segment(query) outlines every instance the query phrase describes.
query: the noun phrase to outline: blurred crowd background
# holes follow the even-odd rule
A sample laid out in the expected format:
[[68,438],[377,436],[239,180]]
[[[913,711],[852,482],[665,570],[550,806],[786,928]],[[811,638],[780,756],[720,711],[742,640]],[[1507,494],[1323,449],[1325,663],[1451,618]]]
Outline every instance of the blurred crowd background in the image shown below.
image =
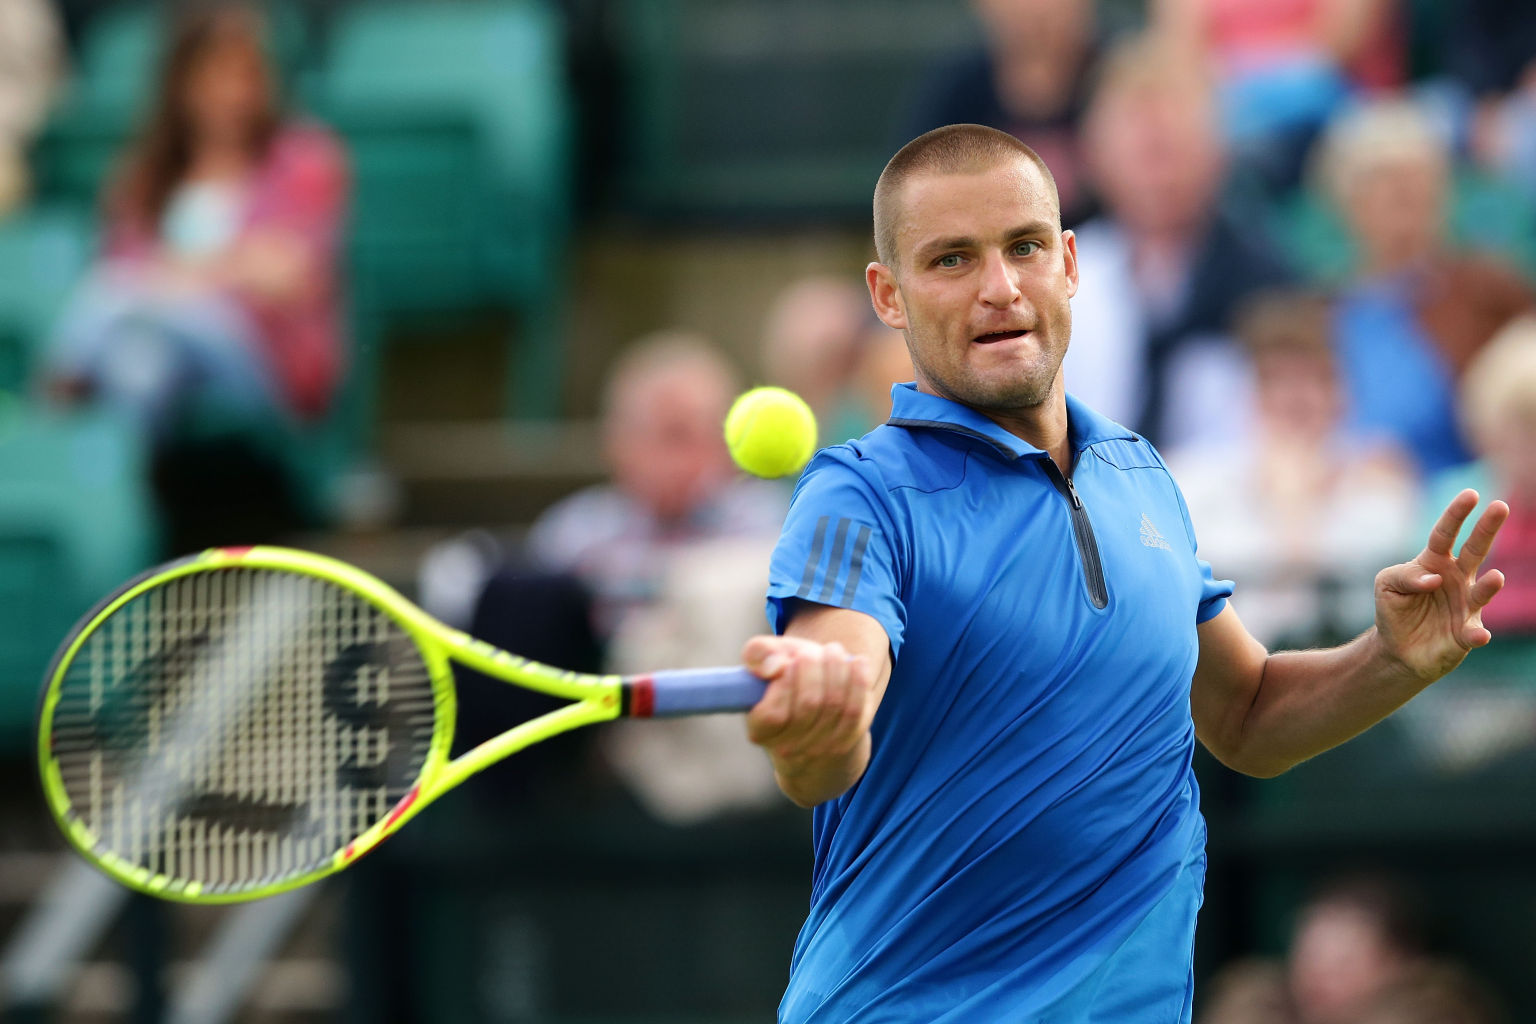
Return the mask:
[[[826,444],[861,435],[887,416],[889,385],[912,375],[901,337],[874,320],[862,287],[874,179],[901,143],[945,122],[981,122],[1016,134],[1050,162],[1082,257],[1067,388],[1159,444],[1185,490],[1202,547],[1255,633],[1273,646],[1336,642],[1370,625],[1373,573],[1416,552],[1443,502],[1467,484],[1514,509],[1491,559],[1510,583],[1485,616],[1496,643],[1369,735],[1267,783],[1198,761],[1211,837],[1196,1016],[1204,1024],[1507,1024],[1536,1018],[1536,124],[1536,4],[1505,0],[311,0],[164,6],[126,0],[0,0],[0,772],[0,1016],[18,1020],[740,1022],[770,1018],[809,893],[808,818],[785,803],[733,717],[590,732],[533,749],[445,801],[343,878],[283,900],[215,913],[131,900],[65,857],[30,780],[34,701],[55,643],[98,596],[142,567],[210,545],[281,542],[336,554],[383,576],[444,620],[531,657],[587,671],[724,663],[761,624],[766,563],[790,490],[734,472],[719,433],[730,397],[754,382],[793,387],[818,411]],[[543,710],[541,700],[465,675],[460,746]]]

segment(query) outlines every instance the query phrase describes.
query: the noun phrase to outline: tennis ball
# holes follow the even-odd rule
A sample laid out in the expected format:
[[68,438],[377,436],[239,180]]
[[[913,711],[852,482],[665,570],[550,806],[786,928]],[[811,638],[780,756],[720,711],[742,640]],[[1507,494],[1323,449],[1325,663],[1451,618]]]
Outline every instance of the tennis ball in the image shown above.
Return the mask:
[[785,389],[776,387],[758,387],[741,394],[731,406],[724,423],[725,438],[734,461],[744,470],[762,478],[778,478],[797,472],[804,466],[816,449],[817,427],[813,412],[799,396]]

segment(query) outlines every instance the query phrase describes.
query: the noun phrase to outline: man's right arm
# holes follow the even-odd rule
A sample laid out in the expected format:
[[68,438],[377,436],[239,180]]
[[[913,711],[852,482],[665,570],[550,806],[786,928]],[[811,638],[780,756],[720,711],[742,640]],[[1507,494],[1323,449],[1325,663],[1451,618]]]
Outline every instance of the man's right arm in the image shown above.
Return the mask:
[[843,794],[863,776],[871,755],[870,726],[889,679],[892,666],[888,634],[876,619],[860,611],[802,602],[790,620],[783,636],[755,636],[743,647],[742,662],[769,683],[766,693],[747,716],[748,737],[768,753],[780,788],[794,803],[807,808]]

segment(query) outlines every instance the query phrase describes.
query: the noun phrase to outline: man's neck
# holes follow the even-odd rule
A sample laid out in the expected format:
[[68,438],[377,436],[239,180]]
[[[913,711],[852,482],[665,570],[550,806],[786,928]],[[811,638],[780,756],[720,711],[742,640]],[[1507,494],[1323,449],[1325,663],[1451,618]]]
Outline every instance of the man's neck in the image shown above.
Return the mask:
[[1049,397],[1037,406],[1030,409],[1006,412],[980,411],[1013,435],[1048,454],[1065,477],[1073,472],[1067,412],[1064,393],[1058,384]]
[[[969,406],[1018,438],[1048,454],[1065,476],[1071,473],[1072,463],[1065,392],[1059,375],[1047,397],[1035,406],[1011,410],[993,410]],[[933,394],[964,405],[969,404],[936,390],[919,376],[916,383],[919,391]]]

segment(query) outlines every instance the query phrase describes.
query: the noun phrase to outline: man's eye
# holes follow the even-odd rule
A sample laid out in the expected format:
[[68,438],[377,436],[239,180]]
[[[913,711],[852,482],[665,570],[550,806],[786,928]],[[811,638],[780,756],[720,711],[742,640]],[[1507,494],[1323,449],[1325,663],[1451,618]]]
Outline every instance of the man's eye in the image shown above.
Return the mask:
[[1018,243],[1015,247],[1015,254],[1022,256],[1028,256],[1039,250],[1041,246],[1039,242],[1031,240]]
[[944,268],[954,268],[959,266],[962,258],[957,254],[949,254],[938,258],[937,265]]

